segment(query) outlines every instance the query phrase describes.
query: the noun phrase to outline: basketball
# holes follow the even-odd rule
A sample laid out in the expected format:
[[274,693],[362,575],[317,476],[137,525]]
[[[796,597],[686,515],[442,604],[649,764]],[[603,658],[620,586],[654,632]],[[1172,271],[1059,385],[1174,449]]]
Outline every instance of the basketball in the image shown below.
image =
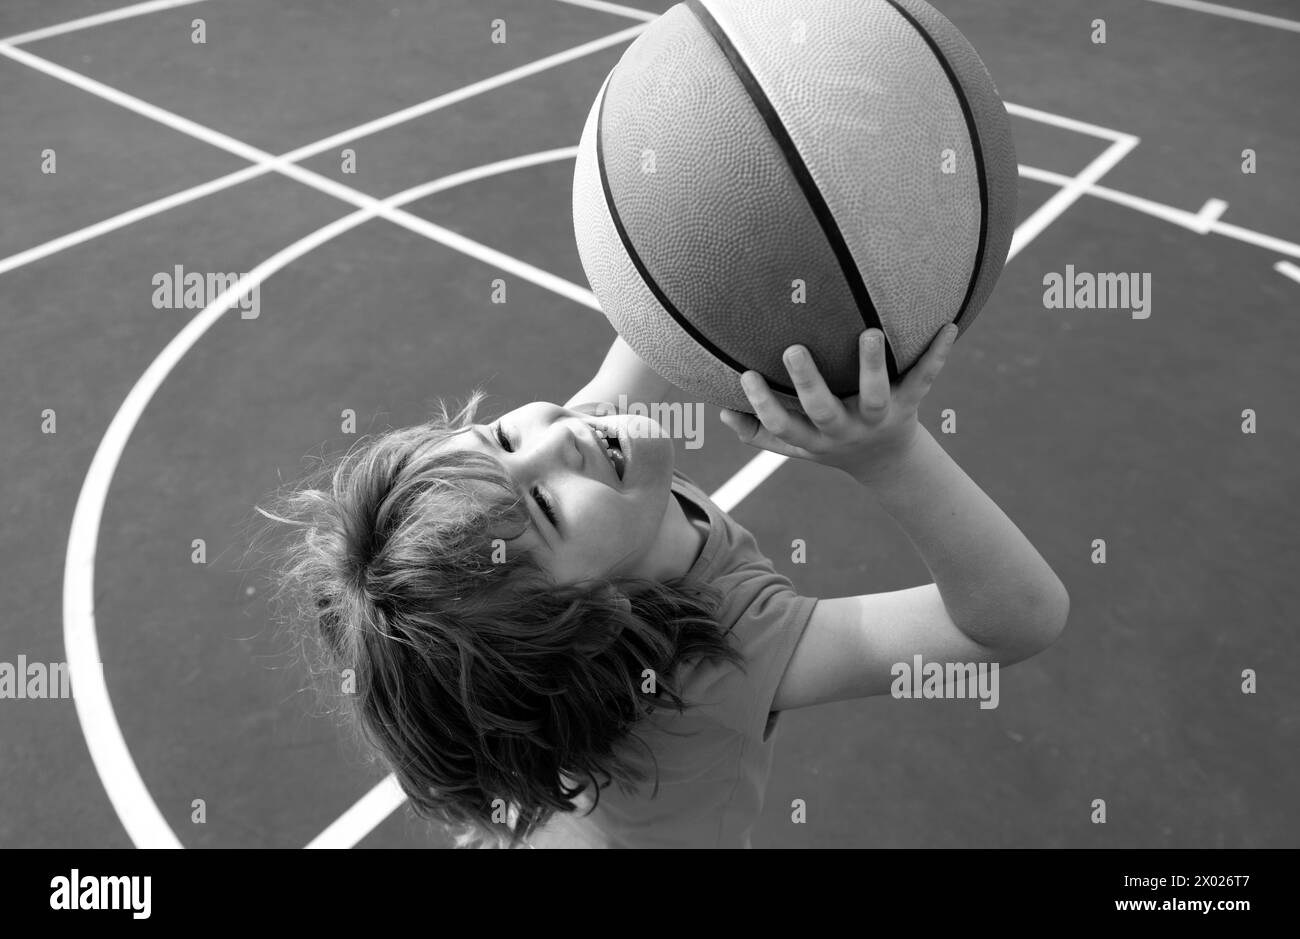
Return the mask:
[[955,321],[964,335],[989,296],[1007,258],[1016,219],[1017,159],[1006,112],[992,79],[971,45],[948,20],[921,0],[689,0],[670,9],[638,36],[605,79],[587,116],[576,161],[571,204],[581,263],[601,309],[624,340],[656,372],[689,394],[718,406],[753,412],[738,378],[748,369],[759,371],[786,406],[800,407],[781,355],[792,344],[806,345],[831,391],[842,399],[858,393],[858,337],[868,327],[883,330],[890,382],[904,376],[943,326]]

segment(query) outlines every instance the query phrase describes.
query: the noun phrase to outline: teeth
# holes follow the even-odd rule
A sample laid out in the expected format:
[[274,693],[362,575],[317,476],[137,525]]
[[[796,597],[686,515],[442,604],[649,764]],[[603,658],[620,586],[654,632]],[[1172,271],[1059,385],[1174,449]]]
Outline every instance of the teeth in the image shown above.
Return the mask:
[[616,473],[617,477],[621,480],[623,477],[624,459],[621,451],[615,450],[607,447],[606,450],[607,455]]
[[608,459],[618,479],[622,481],[625,465],[625,458],[616,437],[610,437],[600,428],[592,427],[593,433],[605,451]]

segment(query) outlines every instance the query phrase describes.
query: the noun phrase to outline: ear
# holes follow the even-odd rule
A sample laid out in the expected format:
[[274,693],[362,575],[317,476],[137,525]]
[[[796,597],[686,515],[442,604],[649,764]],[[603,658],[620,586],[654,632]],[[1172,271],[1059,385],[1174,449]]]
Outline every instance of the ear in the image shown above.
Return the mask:
[[631,603],[628,597],[616,589],[611,587],[605,591],[605,598],[616,605],[627,613],[631,613]]
[[[611,622],[609,618],[594,612],[590,618],[591,628],[584,639],[578,642],[578,649],[585,654],[597,654],[608,648],[621,632],[621,626],[616,622]],[[607,587],[592,596],[595,601],[608,603],[628,615],[631,611],[630,599],[613,587]]]

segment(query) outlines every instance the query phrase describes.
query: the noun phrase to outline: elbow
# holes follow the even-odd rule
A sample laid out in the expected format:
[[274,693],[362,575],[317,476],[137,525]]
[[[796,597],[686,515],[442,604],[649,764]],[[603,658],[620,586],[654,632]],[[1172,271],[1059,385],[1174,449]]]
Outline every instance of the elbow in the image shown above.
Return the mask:
[[1035,618],[1039,633],[1040,651],[1044,650],[1057,642],[1065,631],[1070,611],[1070,599],[1069,594],[1063,583],[1058,580],[1046,599],[1042,603],[1041,607]]
[[1067,589],[1058,581],[1051,589],[1037,596],[1033,602],[1021,608],[1021,612],[1014,620],[1018,625],[1012,648],[1016,651],[1011,660],[1016,661],[1031,657],[1045,651],[1057,642],[1064,632],[1069,617],[1070,599]]

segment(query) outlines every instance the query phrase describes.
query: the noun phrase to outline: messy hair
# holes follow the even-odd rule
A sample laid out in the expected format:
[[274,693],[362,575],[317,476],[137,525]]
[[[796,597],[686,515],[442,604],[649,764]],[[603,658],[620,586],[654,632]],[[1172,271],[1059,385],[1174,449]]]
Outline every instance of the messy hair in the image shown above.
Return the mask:
[[654,759],[635,726],[657,708],[688,709],[674,678],[679,667],[695,659],[744,663],[715,618],[722,598],[717,587],[697,580],[612,577],[575,585],[557,585],[530,552],[512,543],[532,521],[503,465],[491,455],[438,445],[470,430],[484,393],[477,389],[454,416],[442,400],[432,421],[367,437],[293,486],[277,490],[257,512],[271,521],[262,531],[286,534],[270,569],[281,624],[296,641],[319,685],[376,760],[392,770],[417,815],[450,828],[459,846],[519,847],[557,812],[575,811],[577,796],[616,783],[627,793],[649,777],[643,762],[631,759],[621,744],[634,743]]

